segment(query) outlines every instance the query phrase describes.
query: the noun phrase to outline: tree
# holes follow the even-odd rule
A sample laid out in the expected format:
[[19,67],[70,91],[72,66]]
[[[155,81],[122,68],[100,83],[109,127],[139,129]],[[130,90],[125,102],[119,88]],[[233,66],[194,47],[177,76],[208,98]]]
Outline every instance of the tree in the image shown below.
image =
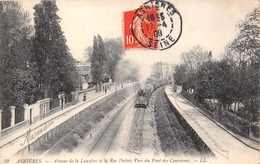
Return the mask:
[[[204,63],[211,60],[212,56],[212,52],[210,51],[204,51],[199,45],[194,47],[188,51],[181,54],[181,59],[185,66],[186,67],[185,72],[185,79],[183,82],[182,80],[184,89],[193,88],[198,94],[199,87],[199,83],[198,72],[200,68],[203,64]],[[178,73],[180,73],[179,71]],[[184,73],[183,71],[182,73]],[[180,75],[179,76],[180,78]]]
[[93,51],[91,57],[91,73],[93,82],[95,82],[100,85],[102,82],[104,64],[105,56],[105,49],[104,45],[103,40],[99,34],[96,36],[98,37],[94,36],[93,43]]
[[178,85],[181,85],[185,83],[185,79],[186,71],[187,66],[184,64],[179,64],[181,65],[177,65],[175,68],[175,72],[173,76],[174,76],[175,83]]
[[31,62],[31,51],[32,43],[31,39],[33,30],[30,24],[29,14],[22,9],[20,2],[8,1],[0,1],[0,68],[0,77],[1,109],[3,109],[3,128],[10,126],[10,116],[11,118],[9,107],[12,106],[16,106],[16,122],[19,122],[23,120],[23,107],[24,103],[30,104],[35,101],[35,96],[36,92],[35,73],[33,65]]
[[21,4],[19,2],[5,1],[0,3],[2,7],[2,9],[0,27],[1,34],[0,38],[1,46],[0,50],[1,56],[0,54],[1,64],[1,70],[6,69],[19,68],[17,67],[22,68],[25,66],[25,62],[30,60],[30,51],[31,43],[30,38],[32,35],[32,28],[30,25],[30,21],[28,12],[23,12],[25,11],[21,8]]
[[203,63],[211,59],[212,55],[211,50],[210,52],[206,51],[205,51],[198,45],[188,51],[181,54],[181,59],[183,63],[187,64],[187,67],[188,71],[192,72],[196,72]]
[[201,65],[199,70],[198,71],[198,92],[201,97],[203,97],[203,99],[209,99],[213,97],[215,97],[215,92],[214,87],[215,89],[215,84],[214,71],[216,67],[216,62],[208,61],[209,62],[205,62]]
[[156,80],[157,81],[162,81],[163,76],[162,73],[162,62],[157,62],[153,64],[152,67],[152,75]]
[[222,60],[222,61],[218,63],[218,70],[220,70],[218,73],[218,80],[220,85],[219,86],[217,98],[223,105],[224,103],[224,108],[230,110],[230,105],[238,101],[240,93],[240,90],[237,77],[237,73],[232,67],[226,60]]
[[185,77],[185,83],[183,84],[183,88],[186,89],[190,89],[188,88],[195,89],[197,90],[198,88],[198,83],[199,81],[197,72],[195,72],[187,71]]
[[42,1],[34,6],[35,11],[34,16],[35,26],[35,36],[33,44],[34,60],[38,68],[39,76],[38,84],[41,86],[41,90],[44,92],[44,97],[49,97],[53,98],[58,96],[59,92],[65,91],[68,94],[75,89],[78,85],[80,77],[76,69],[76,62],[72,56],[67,45],[66,44],[66,40],[64,35],[59,24],[61,18],[57,14],[58,9],[55,1]]
[[[103,62],[103,70],[104,70],[102,74],[103,78],[105,77],[111,79],[113,80],[111,81],[115,81],[116,68],[118,64],[122,59],[125,53],[124,54],[122,39],[120,38],[115,38],[117,39],[111,38],[113,39],[105,39],[104,44],[104,52],[105,58]],[[93,46],[91,47],[87,47],[85,50],[84,55],[85,61],[91,62],[91,57],[93,53]],[[94,41],[93,42],[94,44]]]
[[233,49],[234,49],[240,53],[248,56],[249,58],[258,57],[259,60],[260,54],[260,7],[258,7],[248,14],[244,20],[239,22],[237,26],[238,27],[240,31],[239,34],[236,39],[239,42],[235,42]]
[[233,67],[233,68],[237,74],[236,80],[238,84],[239,92],[239,101],[243,103],[245,110],[253,115],[255,120],[259,119],[259,101],[260,94],[259,89],[260,91],[259,78],[260,75],[259,70],[260,48],[260,7],[257,7],[245,17],[245,19],[240,21],[237,25],[239,32],[233,41],[226,46],[226,51],[224,56]]
[[93,52],[93,46],[88,46],[90,47],[85,48],[84,53],[84,60],[88,62],[90,62],[91,56]]
[[200,68],[198,75],[199,75],[198,80],[199,78],[199,95],[203,97],[203,99],[207,98],[208,99],[218,99],[218,102],[221,102],[228,110],[230,105],[234,102],[235,102],[236,88],[236,84],[234,81],[234,72],[230,64],[225,60],[221,60],[221,61],[212,62],[212,61],[205,62]]
[[118,38],[114,39],[109,39],[105,40],[104,44],[105,48],[105,53],[106,55],[105,60],[105,64],[104,68],[106,74],[109,75],[110,79],[112,79],[114,82],[115,78],[116,68],[119,62],[122,58],[124,54],[123,43],[121,38]]
[[135,62],[136,61],[131,60],[127,59],[129,60],[124,60],[118,64],[116,70],[117,68],[116,75],[116,81],[119,82],[123,82],[127,80],[129,80],[133,82],[134,81],[138,81],[140,77],[139,75],[140,65]]

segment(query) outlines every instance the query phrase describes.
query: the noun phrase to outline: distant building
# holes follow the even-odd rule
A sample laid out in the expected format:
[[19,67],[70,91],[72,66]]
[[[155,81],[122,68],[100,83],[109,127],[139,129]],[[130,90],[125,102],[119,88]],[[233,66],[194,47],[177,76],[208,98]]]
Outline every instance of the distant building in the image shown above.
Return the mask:
[[87,89],[89,85],[88,84],[92,82],[91,70],[91,66],[89,62],[78,62],[76,68],[77,66],[77,70],[82,77],[81,80],[82,84],[81,82],[82,85],[80,86],[82,90],[83,89]]
[[162,73],[164,81],[168,81],[167,80],[172,78],[173,74],[172,75],[173,70],[173,66],[171,64],[167,63],[162,63]]
[[172,64],[167,63],[163,62],[157,62],[153,65],[152,70],[152,72],[150,78],[152,80],[158,80],[162,81],[163,80],[165,82],[173,78],[173,73],[174,69],[172,68],[174,68]]

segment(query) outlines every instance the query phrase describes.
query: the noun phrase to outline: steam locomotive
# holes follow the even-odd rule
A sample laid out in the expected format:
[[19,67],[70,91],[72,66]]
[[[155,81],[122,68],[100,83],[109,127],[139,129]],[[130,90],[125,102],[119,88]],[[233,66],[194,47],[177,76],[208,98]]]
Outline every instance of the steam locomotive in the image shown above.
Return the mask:
[[154,89],[153,85],[147,84],[146,84],[143,89],[140,89],[138,90],[135,102],[135,106],[133,107],[138,108],[145,108],[147,107],[149,103],[149,99],[151,95],[154,90]]

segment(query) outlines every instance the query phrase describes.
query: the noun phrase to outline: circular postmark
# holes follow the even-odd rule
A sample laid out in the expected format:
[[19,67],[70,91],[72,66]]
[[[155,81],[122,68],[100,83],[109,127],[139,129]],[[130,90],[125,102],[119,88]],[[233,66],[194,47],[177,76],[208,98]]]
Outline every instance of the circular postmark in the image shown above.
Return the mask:
[[182,18],[179,12],[174,5],[168,2],[161,0],[150,0],[138,8],[135,12],[132,22],[131,30],[134,37],[143,47],[155,50],[164,50],[169,48],[175,44],[179,39],[181,35],[182,31]]

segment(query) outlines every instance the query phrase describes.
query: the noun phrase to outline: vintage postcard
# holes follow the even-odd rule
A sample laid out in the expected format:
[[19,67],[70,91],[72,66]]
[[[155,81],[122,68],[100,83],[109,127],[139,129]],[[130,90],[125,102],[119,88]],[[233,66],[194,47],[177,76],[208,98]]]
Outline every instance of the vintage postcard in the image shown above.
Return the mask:
[[71,163],[102,164],[159,163],[256,164],[260,164],[260,87],[259,83],[260,69],[260,6],[259,0],[135,0],[21,0],[19,1],[0,1],[0,160],[4,164],[24,163],[63,164]]

